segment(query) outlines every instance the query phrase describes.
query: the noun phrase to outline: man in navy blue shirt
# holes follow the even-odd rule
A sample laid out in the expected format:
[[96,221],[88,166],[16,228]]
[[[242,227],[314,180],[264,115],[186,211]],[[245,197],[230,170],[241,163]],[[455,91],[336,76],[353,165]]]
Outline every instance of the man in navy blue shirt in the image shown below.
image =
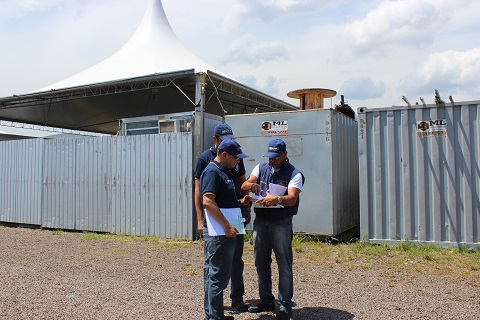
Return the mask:
[[[217,148],[223,140],[235,139],[232,129],[227,123],[220,123],[214,127],[213,137],[214,145],[205,151],[198,157],[194,174],[195,180],[195,205],[197,216],[197,232],[202,237],[204,228],[204,219],[200,188],[200,176],[207,166],[217,155]],[[240,312],[244,312],[248,310],[248,305],[242,300],[245,292],[243,275],[244,267],[244,263],[242,258],[244,245],[244,234],[237,235],[237,241],[231,275],[231,285],[230,296],[233,308]],[[241,191],[241,185],[246,180],[245,175],[245,168],[242,158],[234,168],[228,169],[228,173],[235,184],[237,199],[241,199],[243,195]],[[249,223],[251,218],[250,209],[250,205],[246,206],[242,206],[242,214],[245,219],[245,224]]]
[[205,320],[213,320],[222,319],[233,320],[234,316],[224,316],[223,291],[227,287],[230,276],[237,239],[238,230],[224,216],[221,209],[237,208],[240,216],[240,205],[247,205],[250,201],[251,197],[247,195],[242,199],[237,199],[237,191],[234,181],[229,174],[229,170],[235,167],[241,159],[248,157],[242,151],[239,144],[233,140],[223,140],[218,147],[216,157],[207,165],[200,178],[201,191],[203,206],[208,213],[210,219],[215,220],[222,228],[225,235],[210,235],[207,225],[204,229],[204,285],[205,295],[204,302]]

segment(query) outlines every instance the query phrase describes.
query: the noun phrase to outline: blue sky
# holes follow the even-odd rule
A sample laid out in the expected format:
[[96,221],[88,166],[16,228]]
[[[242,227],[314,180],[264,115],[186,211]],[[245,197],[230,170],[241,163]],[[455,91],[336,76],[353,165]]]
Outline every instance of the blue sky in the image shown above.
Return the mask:
[[[401,98],[404,94],[411,103],[420,102],[419,97],[423,97],[428,104],[434,102],[434,89],[438,89],[444,101],[451,94],[455,101],[480,100],[480,1],[469,0],[328,1],[312,0],[163,0],[164,10],[177,37],[196,55],[234,79],[297,106],[299,101],[287,97],[287,92],[303,88],[326,88],[336,90],[338,95],[332,99],[332,104],[338,104],[342,93],[351,107],[386,107],[405,104]],[[27,93],[60,81],[85,69],[110,56],[127,41],[139,25],[149,0],[0,0],[0,97]]]

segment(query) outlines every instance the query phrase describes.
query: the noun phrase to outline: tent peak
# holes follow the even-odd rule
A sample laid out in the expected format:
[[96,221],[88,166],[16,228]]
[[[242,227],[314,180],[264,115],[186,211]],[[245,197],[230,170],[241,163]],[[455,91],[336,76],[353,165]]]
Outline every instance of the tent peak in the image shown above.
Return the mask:
[[194,69],[198,71],[205,71],[210,70],[221,73],[194,54],[180,42],[171,27],[164,11],[161,0],[150,0],[149,4],[140,25],[132,36],[119,50],[109,57],[95,65],[79,73],[59,82],[36,91],[39,92],[78,86],[108,81],[132,78],[150,74],[171,72],[177,70]]

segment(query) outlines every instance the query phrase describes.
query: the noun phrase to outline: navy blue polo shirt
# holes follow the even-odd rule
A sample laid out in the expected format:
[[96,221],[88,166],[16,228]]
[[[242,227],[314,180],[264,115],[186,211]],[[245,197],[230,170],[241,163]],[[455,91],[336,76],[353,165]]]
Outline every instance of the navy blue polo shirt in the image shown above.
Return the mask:
[[[195,178],[199,179],[202,173],[210,162],[213,161],[217,154],[217,151],[213,145],[212,147],[206,150],[197,158],[196,167],[194,174]],[[227,169],[227,173],[231,178],[238,177],[235,182],[234,180],[237,193],[237,197],[240,199],[241,198],[240,185],[239,186],[238,178],[242,176],[246,173],[245,167],[242,158],[239,163],[235,168],[231,169]]]
[[215,195],[215,201],[219,208],[239,208],[239,204],[237,198],[237,194],[235,184],[231,177],[227,174],[228,170],[219,163],[213,160],[211,163],[207,165],[200,178],[201,190],[201,194],[204,195],[210,193]]

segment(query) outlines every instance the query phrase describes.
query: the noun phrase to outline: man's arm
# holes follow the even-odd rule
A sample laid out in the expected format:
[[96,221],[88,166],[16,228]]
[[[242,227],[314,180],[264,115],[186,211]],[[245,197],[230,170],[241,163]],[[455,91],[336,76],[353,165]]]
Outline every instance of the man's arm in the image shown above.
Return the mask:
[[283,202],[279,203],[278,198],[278,196],[273,195],[268,191],[267,190],[267,195],[263,198],[256,202],[260,204],[267,207],[274,205],[280,204],[284,206],[294,206],[296,203],[298,199],[299,195],[301,191],[300,189],[294,187],[288,188],[288,194],[286,195],[281,196]]
[[258,178],[255,176],[251,174],[250,174],[249,178],[244,182],[242,183],[241,188],[243,194],[249,194],[249,192],[252,192],[258,195],[260,194],[261,190],[260,186],[257,184]]
[[195,177],[194,183],[195,187],[194,192],[194,199],[196,212],[197,220],[197,233],[198,231],[200,237],[202,237],[203,231],[203,207],[201,195],[201,190],[200,179],[196,178]]
[[[241,188],[243,184],[246,180],[245,174],[243,175],[239,177],[238,176],[239,185]],[[241,190],[243,195],[248,195],[248,191],[246,194],[243,189]]]
[[222,213],[215,200],[215,195],[209,193],[203,194],[203,205],[208,212],[210,216],[222,226],[224,230],[227,237],[235,237],[239,231],[235,227],[231,225]]
[[[244,224],[245,226],[250,223],[251,219],[251,196],[250,198],[248,191],[246,194],[241,188],[241,187],[246,180],[245,174],[241,175],[243,176],[238,177],[239,185],[241,190],[241,194],[244,196],[241,201],[241,205],[242,217],[245,219]],[[245,202],[245,197],[246,195],[249,199],[248,203],[242,205],[242,201]]]

